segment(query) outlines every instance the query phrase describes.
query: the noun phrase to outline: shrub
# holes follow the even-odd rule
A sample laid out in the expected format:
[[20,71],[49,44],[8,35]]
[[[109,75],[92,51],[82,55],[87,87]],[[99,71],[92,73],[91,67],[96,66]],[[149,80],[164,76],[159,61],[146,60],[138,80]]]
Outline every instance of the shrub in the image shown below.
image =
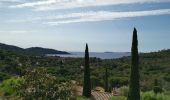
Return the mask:
[[12,77],[12,78],[5,80],[0,84],[0,90],[5,96],[16,95],[17,90],[16,90],[15,86],[16,87],[21,83],[19,82],[23,81],[23,79],[18,77]]
[[169,82],[170,82],[170,74],[166,74],[164,77],[165,80]]
[[80,96],[82,97],[78,97],[74,100],[90,100],[86,98],[87,97]]
[[52,100],[56,99],[55,100],[59,99],[64,100],[68,100],[71,94],[71,87],[69,82],[60,82],[56,77],[49,74],[48,74],[44,68],[37,68],[39,69],[28,70],[25,76],[24,75],[24,80],[17,88],[18,91],[17,91],[20,96],[23,97],[24,100],[31,100],[38,99],[42,99],[44,100],[48,98],[48,99]]
[[147,79],[146,81],[142,81],[140,85],[141,87],[140,88],[142,92],[145,92],[153,90],[153,82],[152,84],[153,80]]
[[2,82],[2,81],[10,78],[10,75],[6,74],[7,73],[0,72],[0,82]]
[[155,79],[154,86],[153,90],[155,94],[159,93],[163,93],[161,92],[163,91],[161,87],[159,86],[158,81],[159,80]]
[[153,92],[146,92],[142,94],[141,99],[144,100],[156,100],[155,95]]
[[162,93],[155,94],[152,90],[152,92],[147,92],[141,93],[141,100],[170,100],[170,96],[166,95]]
[[110,100],[126,100],[127,98],[123,96],[113,96],[108,99]]
[[127,97],[128,96],[129,88],[126,86],[122,86],[124,87],[120,87],[119,90],[121,96],[123,96]]
[[109,79],[112,87],[119,87],[125,85],[129,84],[128,83],[128,78],[126,77],[110,77]]
[[163,90],[162,89],[160,86],[154,86],[153,90],[155,94],[160,93],[162,93]]

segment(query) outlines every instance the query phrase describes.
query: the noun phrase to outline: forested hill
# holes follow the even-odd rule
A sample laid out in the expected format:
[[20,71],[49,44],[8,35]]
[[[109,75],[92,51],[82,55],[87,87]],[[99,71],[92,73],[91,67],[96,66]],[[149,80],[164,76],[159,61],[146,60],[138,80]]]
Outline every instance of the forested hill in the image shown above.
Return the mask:
[[12,52],[18,54],[25,54],[34,55],[38,55],[53,54],[68,54],[68,52],[55,50],[54,49],[44,48],[38,47],[34,47],[28,48],[26,49],[11,45],[7,45],[7,44],[0,43],[0,50],[3,51],[7,51]]
[[160,50],[156,52],[144,53],[143,53],[139,56],[144,57],[150,58],[148,57],[153,58],[154,57],[159,58],[164,57],[162,58],[166,57],[170,57],[170,49],[163,49],[165,50]]
[[68,52],[55,50],[53,49],[44,48],[38,47],[33,47],[25,49],[27,51],[32,53],[41,54],[70,54]]
[[[152,86],[155,79],[159,80],[161,85],[164,87],[162,88],[168,89],[170,90],[169,86],[170,84],[170,49],[166,50],[162,50],[155,52],[145,53],[141,53],[139,56],[140,75],[141,77],[140,82],[141,80],[141,90],[151,90],[153,88]],[[121,76],[121,79],[123,79],[122,76],[128,76],[130,72],[131,61],[130,57],[122,57],[124,58],[115,59],[112,61],[111,61],[112,63],[115,67],[112,72],[114,76],[114,77]]]
[[24,49],[16,46],[4,44],[2,43],[0,43],[0,50],[3,51],[15,52],[15,53],[19,52],[17,53],[24,53],[26,51]]

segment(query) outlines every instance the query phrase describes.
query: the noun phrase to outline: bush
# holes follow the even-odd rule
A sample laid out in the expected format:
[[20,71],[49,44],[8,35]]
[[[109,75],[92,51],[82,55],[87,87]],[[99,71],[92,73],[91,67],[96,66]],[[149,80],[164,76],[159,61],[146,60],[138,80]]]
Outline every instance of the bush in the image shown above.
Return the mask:
[[126,100],[127,98],[123,96],[113,96],[108,99],[110,100]]
[[162,88],[158,86],[154,86],[153,90],[155,94],[160,93],[164,92],[163,91]]
[[145,93],[141,93],[141,100],[170,100],[170,96],[166,95],[162,93],[155,94],[154,92],[143,92]]
[[91,100],[86,98],[87,97],[81,96],[77,96],[79,97],[73,96],[72,98],[71,96],[69,100]]
[[0,82],[2,82],[2,81],[10,78],[10,75],[6,74],[7,73],[0,72]]
[[68,82],[60,82],[56,77],[51,75],[47,73],[46,69],[42,68],[36,68],[38,69],[28,70],[26,73],[24,77],[24,80],[17,88],[18,91],[17,91],[20,96],[27,100],[42,99],[44,100],[48,98],[50,100],[57,100],[59,99],[64,100],[68,100],[70,98],[71,94],[71,84]]
[[77,97],[76,100],[90,100],[82,96],[81,97]]
[[128,96],[129,88],[126,86],[122,86],[124,87],[120,87],[119,90],[121,96],[123,96],[127,97]]
[[170,82],[170,75],[168,74],[164,76],[164,79],[169,82]]
[[152,84],[153,80],[147,79],[146,81],[142,81],[140,85],[141,87],[140,88],[142,92],[145,92],[153,90],[153,82]]
[[159,93],[163,93],[161,92],[163,91],[161,87],[159,86],[158,81],[159,80],[155,79],[154,86],[153,90],[155,94]]
[[141,100],[156,100],[155,94],[152,92],[146,92],[142,94],[142,96]]
[[12,77],[12,78],[5,80],[0,84],[0,90],[5,96],[16,95],[17,93],[16,87],[20,84],[21,81],[23,81],[23,79],[18,77]]
[[109,79],[112,87],[119,87],[125,85],[129,84],[128,83],[128,77],[110,77]]

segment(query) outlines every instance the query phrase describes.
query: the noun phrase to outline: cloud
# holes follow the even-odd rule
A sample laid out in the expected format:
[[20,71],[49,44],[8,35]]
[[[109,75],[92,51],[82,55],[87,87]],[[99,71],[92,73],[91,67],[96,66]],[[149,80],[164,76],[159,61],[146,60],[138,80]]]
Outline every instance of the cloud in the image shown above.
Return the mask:
[[0,0],[0,8],[6,8],[13,5],[20,3],[25,3],[26,0]]
[[42,0],[34,2],[29,2],[21,4],[14,6],[13,7],[19,8],[26,7],[30,7],[39,6],[44,5],[42,6],[49,5],[50,5],[57,2],[57,0]]
[[11,2],[11,3],[15,2],[20,3],[22,3],[26,0],[0,0],[1,3],[4,2],[2,3],[7,2]]
[[52,18],[58,21],[48,21],[47,24],[50,25],[54,25],[67,24],[72,23],[89,22],[103,21],[108,20],[114,20],[124,18],[140,17],[145,16],[152,16],[161,15],[170,14],[170,9],[160,9],[158,10],[141,11],[127,12],[113,12],[105,11],[91,12],[75,13],[65,15],[61,15],[57,16],[54,18]]
[[1,36],[3,34],[13,35],[20,34],[26,34],[30,32],[31,31],[23,30],[1,30],[0,32]]
[[36,9],[34,10],[44,11],[49,10],[64,9],[68,9],[82,7],[98,6],[111,5],[127,4],[144,3],[155,3],[166,2],[170,2],[170,0],[36,0],[38,1],[27,2],[15,5],[9,6],[12,8],[19,8],[30,7]]
[[39,17],[27,19],[26,17],[24,20],[10,20],[7,22],[16,22],[14,23],[23,22],[34,22],[34,23],[38,22],[50,25],[54,25],[67,24],[72,23],[89,22],[93,22],[109,20],[113,20],[125,18],[139,17],[146,16],[154,16],[170,14],[170,9],[160,9],[156,10],[152,10],[140,11],[135,11],[121,12],[105,11],[95,11],[97,12],[93,11],[85,12],[74,13],[64,14],[47,17]]

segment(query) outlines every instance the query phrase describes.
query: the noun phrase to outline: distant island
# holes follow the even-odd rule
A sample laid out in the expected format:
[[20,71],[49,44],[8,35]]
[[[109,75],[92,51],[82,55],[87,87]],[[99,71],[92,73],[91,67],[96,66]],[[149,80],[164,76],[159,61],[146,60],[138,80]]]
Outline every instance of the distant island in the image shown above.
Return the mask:
[[24,49],[25,48],[21,48],[17,46],[9,45],[1,43],[0,44],[0,50],[8,51],[13,52],[19,54],[26,54],[35,55],[39,55],[54,54],[71,54],[65,51],[61,51],[53,49],[48,48],[36,47],[32,47]]
[[103,53],[131,53],[129,52],[117,52],[106,51],[106,52]]

